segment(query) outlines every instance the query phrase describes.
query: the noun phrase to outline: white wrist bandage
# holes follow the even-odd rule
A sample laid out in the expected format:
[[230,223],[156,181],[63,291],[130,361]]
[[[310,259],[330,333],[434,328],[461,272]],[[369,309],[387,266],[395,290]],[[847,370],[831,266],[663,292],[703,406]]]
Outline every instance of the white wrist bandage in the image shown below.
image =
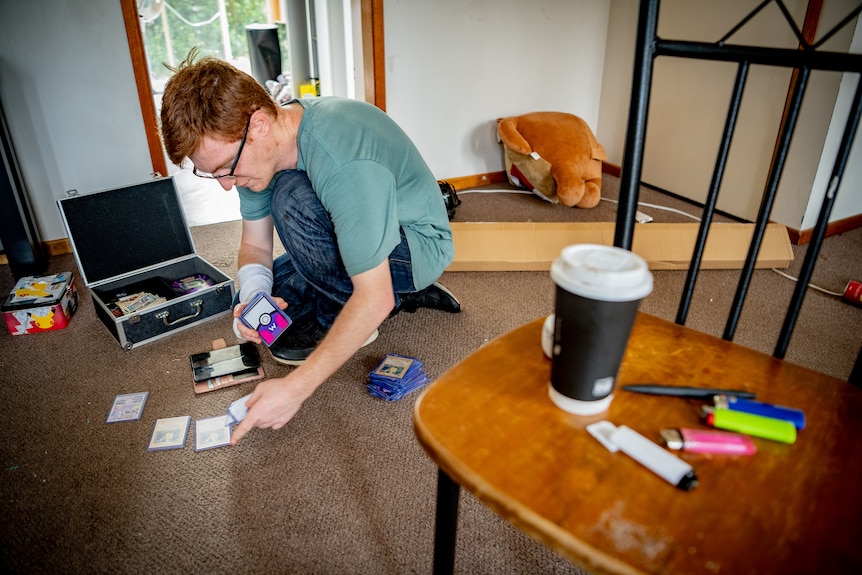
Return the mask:
[[[274,281],[273,273],[271,269],[261,264],[254,263],[242,266],[238,271],[237,278],[240,286],[239,297],[239,301],[243,303],[250,301],[255,294],[262,291],[267,294],[271,294]],[[239,319],[234,317],[233,326],[233,330],[236,336],[242,340],[246,339],[241,334],[238,328],[239,324]]]
[[274,284],[273,271],[268,267],[258,263],[243,265],[238,271],[238,281],[240,285],[240,295],[239,300],[244,303],[249,301],[256,293],[262,291],[270,295]]

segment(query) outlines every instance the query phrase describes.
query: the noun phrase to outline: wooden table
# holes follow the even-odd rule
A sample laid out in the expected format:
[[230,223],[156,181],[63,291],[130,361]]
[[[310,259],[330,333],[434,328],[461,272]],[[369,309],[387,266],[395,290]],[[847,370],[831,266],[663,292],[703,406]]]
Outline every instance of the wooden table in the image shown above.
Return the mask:
[[642,395],[618,390],[608,413],[584,418],[568,414],[551,403],[547,390],[551,365],[539,346],[543,317],[492,341],[462,361],[427,389],[415,404],[414,423],[418,440],[440,468],[435,570],[451,571],[458,491],[451,478],[516,526],[574,562],[596,573],[738,574],[761,573],[862,573],[862,390],[839,380],[663,320],[639,313],[616,384],[643,383],[733,388],[756,391],[758,400],[800,408],[806,412],[807,424],[792,446],[755,438],[758,453],[750,457],[679,453],[696,471],[701,484],[689,493],[675,488],[621,452],[610,453],[585,431],[585,425],[602,419],[628,426],[658,443],[661,428],[683,427],[705,428],[698,415],[703,401]]

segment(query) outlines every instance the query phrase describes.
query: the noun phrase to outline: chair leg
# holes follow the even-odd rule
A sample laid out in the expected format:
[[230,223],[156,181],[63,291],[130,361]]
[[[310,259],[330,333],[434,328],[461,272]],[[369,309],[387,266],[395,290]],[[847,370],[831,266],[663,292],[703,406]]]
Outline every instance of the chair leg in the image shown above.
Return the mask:
[[862,346],[860,349],[850,375],[847,381],[857,387],[862,388]]
[[434,560],[433,571],[434,575],[452,575],[454,567],[457,524],[460,487],[441,470],[438,470],[437,503],[434,548]]

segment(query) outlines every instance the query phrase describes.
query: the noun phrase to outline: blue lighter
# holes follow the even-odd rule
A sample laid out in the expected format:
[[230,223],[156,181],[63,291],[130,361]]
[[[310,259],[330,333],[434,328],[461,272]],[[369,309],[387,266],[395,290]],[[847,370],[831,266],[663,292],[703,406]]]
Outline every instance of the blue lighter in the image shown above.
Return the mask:
[[779,405],[775,405],[752,400],[742,399],[726,395],[717,395],[713,398],[715,407],[777,419],[784,420],[792,423],[796,428],[802,430],[805,426],[805,416],[802,410]]

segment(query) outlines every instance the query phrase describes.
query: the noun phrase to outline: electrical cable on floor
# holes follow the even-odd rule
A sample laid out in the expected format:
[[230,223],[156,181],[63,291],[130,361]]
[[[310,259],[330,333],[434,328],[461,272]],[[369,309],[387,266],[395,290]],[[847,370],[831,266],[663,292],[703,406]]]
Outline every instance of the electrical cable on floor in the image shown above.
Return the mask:
[[[813,284],[809,283],[808,287],[819,291],[826,294],[839,297],[843,297],[843,294],[827,290]],[[772,271],[785,278],[798,283],[798,279],[775,268],[771,268],[771,272]]]
[[[693,215],[680,210],[664,206],[641,202],[638,202],[638,207],[647,207],[661,210],[671,212],[688,217],[696,221],[701,221],[701,219]],[[619,203],[618,200],[614,200],[606,198],[601,198],[601,200],[606,201],[612,203]]]

